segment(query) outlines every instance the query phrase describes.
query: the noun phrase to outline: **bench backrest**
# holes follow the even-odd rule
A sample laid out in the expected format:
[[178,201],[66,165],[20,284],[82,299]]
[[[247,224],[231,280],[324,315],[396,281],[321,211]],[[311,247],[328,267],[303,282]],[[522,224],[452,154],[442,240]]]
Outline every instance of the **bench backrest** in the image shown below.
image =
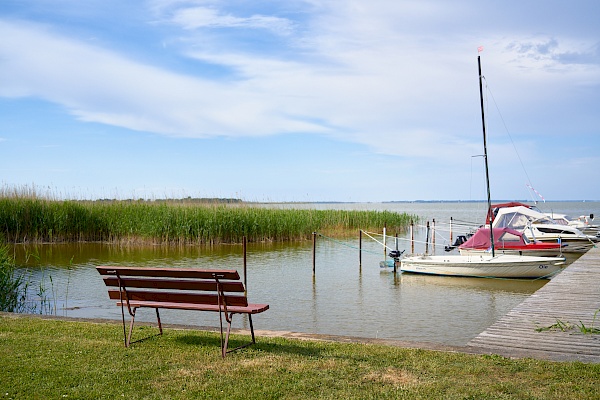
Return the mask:
[[[174,268],[98,266],[96,268],[103,277],[104,282],[108,288],[109,298],[113,300],[148,301],[178,303],[187,303],[216,305],[224,301],[227,306],[249,306],[244,287],[237,270],[225,270]],[[219,300],[218,291],[219,284],[222,292],[222,298]]]

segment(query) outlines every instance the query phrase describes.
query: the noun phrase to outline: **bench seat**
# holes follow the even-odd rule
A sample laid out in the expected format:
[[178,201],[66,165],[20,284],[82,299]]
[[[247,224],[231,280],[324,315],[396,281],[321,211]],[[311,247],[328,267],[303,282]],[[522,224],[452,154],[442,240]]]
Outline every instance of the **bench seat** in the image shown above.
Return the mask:
[[[218,305],[186,303],[166,302],[144,301],[130,301],[129,304],[131,307],[140,308],[144,307],[149,308],[157,308],[174,309],[198,311],[210,311],[215,312],[224,311],[223,307],[219,307]],[[269,309],[269,305],[265,304],[251,304],[245,307],[241,306],[228,306],[226,311],[236,314],[257,314],[265,311]],[[127,302],[117,302],[117,306],[127,305]]]

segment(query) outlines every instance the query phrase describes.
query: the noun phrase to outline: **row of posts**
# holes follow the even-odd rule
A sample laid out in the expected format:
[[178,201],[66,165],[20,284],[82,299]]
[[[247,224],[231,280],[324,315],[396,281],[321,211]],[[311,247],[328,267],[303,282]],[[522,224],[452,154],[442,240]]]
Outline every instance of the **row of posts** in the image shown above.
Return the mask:
[[[435,219],[432,219],[432,226],[428,220],[426,224],[426,230],[425,253],[429,254],[429,245],[430,241],[435,250]],[[313,232],[312,245],[312,256],[313,276],[316,271],[316,250],[317,232]],[[414,224],[411,220],[410,228],[411,254],[414,254],[415,241],[414,238]],[[359,229],[359,268],[362,268],[362,235],[363,231]],[[383,233],[383,238],[384,260],[387,256],[387,247],[386,242],[387,224],[384,224]],[[452,225],[453,220],[451,216],[450,221],[450,243],[453,240]],[[396,250],[397,250],[398,240],[398,235],[396,232],[395,237]],[[394,272],[396,272],[396,266],[394,262]]]

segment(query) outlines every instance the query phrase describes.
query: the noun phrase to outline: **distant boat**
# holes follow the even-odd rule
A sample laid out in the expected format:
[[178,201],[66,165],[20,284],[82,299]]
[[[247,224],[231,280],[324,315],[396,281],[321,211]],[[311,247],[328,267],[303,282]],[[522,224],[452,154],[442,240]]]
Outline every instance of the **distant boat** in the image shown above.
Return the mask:
[[490,239],[493,235],[495,241],[495,250],[497,254],[505,254],[535,256],[541,256],[558,257],[562,256],[562,249],[565,245],[557,242],[549,243],[538,241],[531,241],[521,232],[508,228],[494,228],[494,232],[491,236],[488,228],[479,228],[465,243],[461,244],[458,248],[461,255],[482,255],[489,254],[491,250],[491,244]]
[[[473,277],[524,278],[541,278],[550,277],[560,271],[565,261],[565,257],[542,257],[502,254],[496,255],[495,249],[494,230],[488,229],[490,236],[490,253],[483,255],[444,255],[440,256],[430,255],[413,256],[402,258],[400,265],[400,271],[424,274]],[[480,56],[478,58],[480,98],[483,134],[484,155],[488,206],[488,217],[493,221],[490,190],[485,123],[482,78]]]

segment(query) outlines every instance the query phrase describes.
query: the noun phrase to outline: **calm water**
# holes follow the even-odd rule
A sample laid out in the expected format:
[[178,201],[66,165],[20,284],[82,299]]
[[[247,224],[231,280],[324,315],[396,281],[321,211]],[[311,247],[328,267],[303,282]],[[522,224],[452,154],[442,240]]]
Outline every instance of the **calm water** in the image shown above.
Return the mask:
[[[247,280],[250,301],[270,304],[270,310],[255,317],[255,328],[261,329],[386,338],[463,345],[544,285],[546,281],[529,281],[443,277],[396,274],[378,266],[384,255],[381,244],[363,237],[362,267],[359,267],[358,234],[356,238],[341,241],[320,237],[317,244],[315,277],[312,272],[312,243],[274,244],[249,244]],[[120,319],[120,310],[108,298],[103,282],[94,267],[100,265],[175,266],[179,267],[234,268],[243,271],[242,245],[169,247],[127,247],[96,244],[71,244],[63,245],[15,246],[17,263],[27,269],[32,297],[41,289],[58,315],[112,319]],[[451,217],[455,220],[481,222],[485,214],[485,203],[406,203],[370,204],[327,204],[293,205],[297,207],[393,210],[422,216],[423,221],[436,219],[436,244],[440,247],[448,243],[449,233],[446,229]],[[218,326],[218,314],[165,310],[160,313],[164,323],[182,323],[203,326]],[[598,214],[600,207],[598,202],[576,203],[543,203],[540,208],[573,215]],[[141,310],[137,320],[154,321],[153,311]],[[398,248],[411,250],[406,234],[401,233]],[[416,240],[423,240],[426,234],[425,228],[416,228]],[[238,316],[233,327],[247,327],[245,319]],[[453,229],[456,236],[463,228],[456,224]],[[425,245],[417,243],[415,251],[422,251]],[[388,245],[394,247],[393,239],[388,239]]]

